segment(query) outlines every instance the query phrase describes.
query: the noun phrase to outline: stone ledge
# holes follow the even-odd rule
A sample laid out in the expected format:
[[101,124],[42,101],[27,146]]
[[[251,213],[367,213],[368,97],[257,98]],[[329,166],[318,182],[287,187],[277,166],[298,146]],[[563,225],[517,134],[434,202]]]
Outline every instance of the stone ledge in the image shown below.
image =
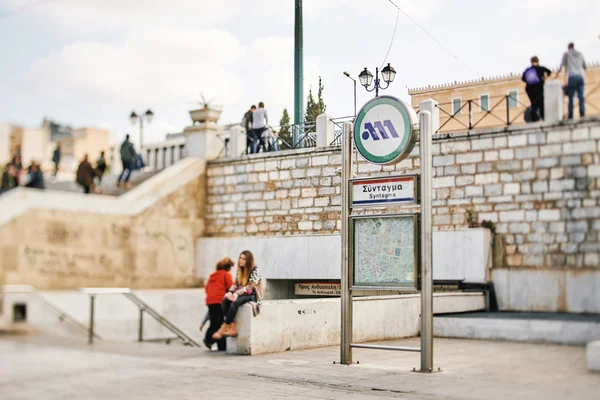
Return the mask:
[[[227,354],[250,355],[281,352],[300,349],[338,345],[340,341],[340,299],[336,298],[316,299],[286,300],[264,301],[260,315],[254,317],[250,305],[245,305],[240,308],[237,316],[238,338],[227,338]],[[354,342],[364,342],[417,336],[419,332],[420,304],[420,294],[373,297],[361,297],[354,302]],[[479,310],[483,310],[485,301],[482,293],[434,293],[434,313],[465,312]]]
[[586,356],[588,371],[593,372],[600,372],[600,340],[598,341],[593,341],[587,344],[586,349]]

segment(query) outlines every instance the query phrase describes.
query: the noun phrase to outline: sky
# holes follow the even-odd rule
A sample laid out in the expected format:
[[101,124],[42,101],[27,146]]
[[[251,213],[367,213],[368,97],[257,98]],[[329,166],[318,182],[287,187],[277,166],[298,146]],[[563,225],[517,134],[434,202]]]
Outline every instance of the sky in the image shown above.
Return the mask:
[[[137,139],[138,128],[131,125],[128,117],[132,110],[143,113],[149,108],[155,113],[154,121],[145,128],[144,143],[161,141],[166,133],[180,132],[191,123],[188,111],[198,107],[201,93],[223,112],[219,123],[238,123],[251,104],[263,101],[268,111],[271,125],[278,126],[284,107],[293,115],[294,65],[294,0],[0,0],[0,121],[31,127],[39,126],[44,117],[74,127],[93,126],[111,130],[117,142],[128,132]],[[588,61],[600,61],[600,0],[486,0],[393,0],[405,13],[399,12],[389,0],[304,0],[304,99],[311,87],[315,91],[322,76],[327,113],[335,117],[353,115],[353,82],[342,73],[347,70],[356,80],[364,67],[375,73],[375,68],[390,62],[397,72],[396,80],[383,93],[408,101],[407,88],[520,72],[528,65],[530,56],[537,55],[543,65],[556,69],[569,41],[573,41]],[[374,95],[357,86],[358,108]]]

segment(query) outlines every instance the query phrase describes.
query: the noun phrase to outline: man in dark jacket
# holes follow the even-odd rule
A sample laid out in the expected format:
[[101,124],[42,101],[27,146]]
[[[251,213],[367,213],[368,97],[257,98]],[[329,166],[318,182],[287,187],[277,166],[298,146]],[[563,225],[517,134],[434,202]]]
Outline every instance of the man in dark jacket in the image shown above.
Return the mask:
[[118,179],[117,183],[117,187],[120,187],[121,181],[124,176],[124,187],[130,187],[129,179],[130,179],[132,164],[137,156],[135,149],[133,145],[129,140],[129,136],[127,133],[125,141],[121,144],[120,153],[122,162],[123,170]]
[[45,189],[45,184],[43,174],[41,170],[40,166],[36,161],[32,161],[30,168],[29,175],[29,182],[25,186],[29,188]]
[[84,189],[84,194],[95,193],[95,188],[94,179],[97,173],[89,162],[87,153],[85,155],[83,160],[80,164],[77,171],[77,181]]
[[57,144],[56,148],[54,151],[52,160],[55,166],[54,173],[53,171],[53,176],[56,176],[59,169],[59,166],[61,158],[61,151],[60,144]]
[[246,131],[246,149],[245,154],[249,154],[252,153],[254,140],[255,140],[253,133],[252,125],[253,119],[253,113],[256,109],[256,105],[251,105],[250,110],[245,113],[242,123],[243,126]]
[[537,56],[531,57],[531,66],[524,71],[522,79],[526,84],[526,92],[531,102],[532,116],[532,121],[535,122],[544,119],[544,82],[547,76],[550,76],[551,71],[545,67],[539,65],[539,60]]

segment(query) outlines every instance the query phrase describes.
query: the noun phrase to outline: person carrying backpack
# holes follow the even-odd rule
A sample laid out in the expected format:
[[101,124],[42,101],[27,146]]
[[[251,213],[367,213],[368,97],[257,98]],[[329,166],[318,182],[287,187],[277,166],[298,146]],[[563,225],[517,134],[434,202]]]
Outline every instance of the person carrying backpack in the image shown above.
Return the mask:
[[539,60],[537,56],[531,57],[531,66],[524,71],[522,79],[526,84],[526,91],[531,103],[531,121],[536,122],[544,119],[544,82],[547,76],[551,76],[551,71],[547,68],[539,65]]

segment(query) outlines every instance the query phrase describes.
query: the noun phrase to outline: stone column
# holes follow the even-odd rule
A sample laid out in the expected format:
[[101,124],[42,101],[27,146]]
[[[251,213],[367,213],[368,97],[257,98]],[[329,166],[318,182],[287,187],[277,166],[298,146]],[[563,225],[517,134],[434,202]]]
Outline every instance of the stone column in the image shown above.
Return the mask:
[[562,87],[562,83],[558,80],[552,80],[544,85],[544,111],[545,115],[544,120],[547,123],[555,123],[564,120],[564,95]]
[[419,111],[429,111],[431,114],[431,118],[432,130],[434,134],[439,130],[440,124],[440,112],[438,106],[438,102],[435,100],[430,98],[422,101],[419,105]]
[[329,146],[333,141],[335,137],[334,129],[334,125],[331,120],[332,118],[329,114],[325,113],[318,116],[316,120],[316,147],[325,147]]
[[194,124],[184,129],[184,133],[186,141],[186,154],[189,156],[202,158],[206,160],[211,160],[217,158],[224,146],[223,141],[217,135],[222,132],[217,123],[222,111],[206,107],[198,110],[191,110],[190,113]]

